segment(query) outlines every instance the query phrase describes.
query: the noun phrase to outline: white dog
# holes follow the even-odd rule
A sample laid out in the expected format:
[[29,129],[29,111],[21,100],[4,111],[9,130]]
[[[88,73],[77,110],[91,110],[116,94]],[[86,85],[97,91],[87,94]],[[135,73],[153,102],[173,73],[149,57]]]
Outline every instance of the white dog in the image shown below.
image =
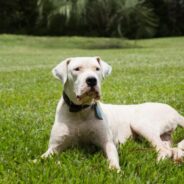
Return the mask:
[[171,132],[179,125],[184,127],[184,118],[175,110],[171,107],[165,104],[155,103],[147,103],[135,105],[113,105],[100,103],[99,101],[101,94],[100,86],[102,79],[111,73],[111,66],[110,66],[98,57],[78,57],[74,58],[69,58],[62,62],[53,69],[53,75],[62,81],[64,88],[63,95],[58,104],[56,112],[55,121],[51,133],[48,151],[41,156],[44,158],[59,152],[73,145],[83,142],[91,142],[101,147],[105,153],[109,161],[109,167],[119,170],[120,168],[118,155],[116,147],[118,143],[122,144],[135,133],[144,137],[155,147],[158,153],[158,160],[163,159],[167,157],[171,157],[176,160],[181,159],[184,155],[184,141],[181,141],[176,149],[171,147]]

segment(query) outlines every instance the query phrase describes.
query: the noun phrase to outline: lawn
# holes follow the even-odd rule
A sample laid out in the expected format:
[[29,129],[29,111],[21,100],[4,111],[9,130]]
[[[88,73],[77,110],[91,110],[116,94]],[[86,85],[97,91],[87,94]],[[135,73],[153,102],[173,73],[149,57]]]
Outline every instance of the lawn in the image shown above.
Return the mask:
[[[184,37],[130,41],[122,39],[67,37],[32,37],[8,35],[0,35],[0,183],[4,184],[15,183],[33,183],[37,184],[42,183],[92,183],[96,184],[105,183],[123,183],[127,184],[132,183],[183,183],[184,179],[184,163],[175,164],[170,160],[166,160],[159,163],[156,162],[156,154],[147,141],[141,138],[137,140],[130,140],[124,145],[119,148],[120,163],[122,170],[119,174],[108,169],[108,164],[101,150],[91,146],[85,147],[79,147],[67,150],[61,154],[45,161],[39,159],[41,154],[46,151],[48,143],[50,131],[53,123],[56,105],[61,95],[62,86],[59,81],[53,78],[51,74],[51,69],[61,60],[67,57],[76,56],[99,56],[112,65],[113,69],[112,75],[103,82],[103,101],[107,103],[127,104],[136,103],[140,103],[148,101],[166,103],[177,109],[180,113],[184,115]],[[175,144],[184,138],[184,129],[178,127],[173,136]],[[36,164],[32,161],[37,158]]]

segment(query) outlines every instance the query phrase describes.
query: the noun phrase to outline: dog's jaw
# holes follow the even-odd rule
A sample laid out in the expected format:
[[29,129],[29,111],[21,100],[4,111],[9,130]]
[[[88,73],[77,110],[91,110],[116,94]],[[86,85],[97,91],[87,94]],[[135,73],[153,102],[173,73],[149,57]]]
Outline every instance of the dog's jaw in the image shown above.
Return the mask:
[[100,100],[101,93],[100,92],[100,91],[98,87],[91,88],[89,87],[84,90],[80,92],[82,93],[79,94],[76,94],[76,97],[79,102],[84,103],[88,102],[89,103],[95,101]]
[[69,98],[74,104],[79,105],[89,105],[94,103],[99,100],[100,100],[101,94],[100,88],[96,86],[97,87],[91,88],[85,88],[85,91],[84,89],[80,91],[75,91],[75,89],[71,90],[71,85],[70,87],[67,83],[65,86],[65,91],[64,91]]

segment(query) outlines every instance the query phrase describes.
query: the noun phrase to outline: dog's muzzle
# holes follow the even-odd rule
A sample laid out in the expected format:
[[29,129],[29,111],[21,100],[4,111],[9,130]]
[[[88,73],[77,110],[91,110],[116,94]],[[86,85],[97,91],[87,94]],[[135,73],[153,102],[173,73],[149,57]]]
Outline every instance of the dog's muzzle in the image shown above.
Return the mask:
[[90,98],[95,100],[99,100],[100,98],[100,91],[98,86],[98,82],[97,78],[93,76],[88,76],[90,77],[87,77],[85,81],[86,85],[86,86],[82,91],[80,95],[76,95],[77,99],[80,101],[84,99],[84,98],[88,98],[88,99]]

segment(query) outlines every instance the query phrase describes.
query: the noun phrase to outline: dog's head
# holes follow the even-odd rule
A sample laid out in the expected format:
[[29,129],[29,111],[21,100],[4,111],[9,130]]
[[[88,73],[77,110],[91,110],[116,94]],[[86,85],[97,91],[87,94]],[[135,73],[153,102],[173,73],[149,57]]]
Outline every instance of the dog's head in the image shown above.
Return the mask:
[[65,92],[74,103],[79,104],[88,104],[95,100],[96,100],[100,99],[101,91],[101,82],[106,76],[110,74],[112,69],[110,65],[103,61],[98,57],[76,57],[74,58],[69,58],[63,61],[55,67],[52,71],[53,74],[56,78],[61,80],[64,86],[64,90]]

